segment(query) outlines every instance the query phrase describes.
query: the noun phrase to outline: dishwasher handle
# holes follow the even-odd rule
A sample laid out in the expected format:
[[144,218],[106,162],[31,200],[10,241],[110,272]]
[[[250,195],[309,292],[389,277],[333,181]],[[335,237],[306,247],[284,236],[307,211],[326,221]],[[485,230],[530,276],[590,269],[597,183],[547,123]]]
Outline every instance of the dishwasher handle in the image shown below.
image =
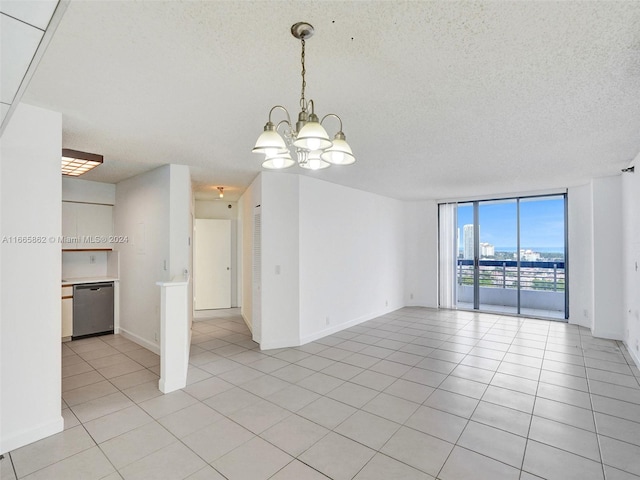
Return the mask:
[[103,288],[113,288],[113,282],[101,282],[101,283],[79,284],[75,285],[74,287],[74,291],[81,290],[85,290],[98,291],[102,289]]

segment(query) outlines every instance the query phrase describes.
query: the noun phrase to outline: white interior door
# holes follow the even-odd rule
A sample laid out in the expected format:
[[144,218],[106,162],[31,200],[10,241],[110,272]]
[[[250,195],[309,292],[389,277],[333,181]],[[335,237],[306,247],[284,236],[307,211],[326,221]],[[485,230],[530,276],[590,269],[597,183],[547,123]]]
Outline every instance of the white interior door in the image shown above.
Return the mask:
[[195,219],[195,257],[194,261],[195,309],[200,310],[227,308],[231,308],[231,274],[230,270],[231,254],[231,221],[224,219]]

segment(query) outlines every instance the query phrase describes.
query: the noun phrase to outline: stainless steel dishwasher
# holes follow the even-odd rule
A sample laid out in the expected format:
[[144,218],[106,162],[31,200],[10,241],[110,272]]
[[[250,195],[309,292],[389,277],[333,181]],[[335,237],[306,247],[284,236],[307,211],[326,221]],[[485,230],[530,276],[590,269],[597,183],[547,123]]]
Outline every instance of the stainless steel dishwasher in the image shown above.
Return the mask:
[[103,282],[99,283],[81,284],[74,285],[73,302],[73,339],[103,334],[113,333],[114,329],[114,286],[113,282]]

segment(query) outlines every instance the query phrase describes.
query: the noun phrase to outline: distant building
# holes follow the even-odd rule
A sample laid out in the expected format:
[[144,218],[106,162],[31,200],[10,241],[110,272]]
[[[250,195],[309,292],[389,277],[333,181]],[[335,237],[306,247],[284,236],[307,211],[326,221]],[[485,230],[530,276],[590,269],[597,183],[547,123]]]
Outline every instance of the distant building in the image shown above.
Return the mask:
[[480,256],[483,257],[494,257],[495,255],[495,246],[489,243],[483,242],[484,243],[480,243]]
[[463,226],[463,232],[464,248],[463,259],[474,259],[474,224],[468,224]]
[[537,252],[533,252],[532,250],[528,249],[521,249],[520,252],[520,260],[523,261],[536,261],[540,260],[541,255]]

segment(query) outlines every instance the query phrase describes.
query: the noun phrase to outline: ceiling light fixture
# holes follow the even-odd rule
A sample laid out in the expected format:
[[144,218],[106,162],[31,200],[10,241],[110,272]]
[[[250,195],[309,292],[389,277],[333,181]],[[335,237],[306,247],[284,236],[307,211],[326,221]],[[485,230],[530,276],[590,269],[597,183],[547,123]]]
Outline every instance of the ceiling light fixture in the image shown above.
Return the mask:
[[103,156],[101,155],[84,152],[68,149],[62,149],[62,153],[61,166],[63,175],[77,177],[89,171],[103,163]]
[[[288,110],[279,104],[271,108],[268,121],[251,152],[265,154],[265,160],[261,166],[270,169],[281,169],[290,167],[297,162],[300,167],[313,170],[318,170],[334,165],[349,165],[355,163],[355,158],[342,130],[342,120],[337,114],[327,114],[320,121],[314,110],[314,103],[312,99],[306,100],[305,95],[306,82],[305,55],[305,40],[311,37],[314,32],[313,26],[304,22],[298,22],[291,27],[291,32],[293,36],[301,41],[302,86],[298,119],[294,129]],[[339,130],[331,141],[322,123],[329,117],[335,117],[339,122]],[[272,114],[277,108],[284,111],[287,119],[280,121],[277,125],[272,122]],[[284,137],[277,131],[281,126],[283,130]],[[296,160],[292,159],[294,151]]]
[[219,193],[219,198],[223,198],[224,196],[224,187],[220,186],[217,186],[219,187],[215,187],[218,189]]

